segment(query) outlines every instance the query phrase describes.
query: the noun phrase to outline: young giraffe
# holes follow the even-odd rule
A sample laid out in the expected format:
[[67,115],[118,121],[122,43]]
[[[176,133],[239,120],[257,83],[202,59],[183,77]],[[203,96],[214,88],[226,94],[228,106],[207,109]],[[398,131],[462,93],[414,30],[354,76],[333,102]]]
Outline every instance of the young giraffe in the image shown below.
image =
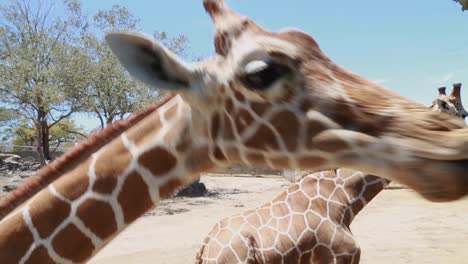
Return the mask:
[[[171,98],[154,112],[127,126],[128,130],[114,134],[101,142],[88,143],[88,149],[100,149],[89,157],[78,155],[80,151],[46,167],[39,178],[34,178],[23,188],[0,206],[0,215],[9,214],[0,221],[0,258],[3,263],[60,263],[85,262],[125,227],[182,185],[192,182],[199,173],[238,162],[253,166],[268,166],[272,168],[297,168],[315,170],[338,167],[349,167],[403,182],[430,200],[443,201],[458,199],[468,193],[468,176],[465,172],[468,167],[468,130],[462,130],[462,123],[446,114],[431,112],[422,106],[397,95],[341,68],[324,55],[311,37],[299,31],[273,33],[265,31],[249,20],[230,11],[221,0],[204,0],[205,9],[212,15],[217,30],[215,36],[216,56],[207,61],[189,65],[182,62],[152,38],[133,33],[115,32],[107,36],[108,43],[121,62],[134,77],[155,87],[178,91],[179,95]],[[22,203],[12,214],[10,208]]]
[[[254,210],[248,210],[223,219],[212,228],[199,251],[196,258],[197,264],[260,263],[359,263],[360,257],[360,247],[352,235],[350,225],[356,215],[378,194],[388,185],[389,181],[379,177],[370,175],[350,169],[339,169],[312,173],[302,172],[304,176],[299,182],[294,184],[271,201]],[[461,102],[460,91],[461,85],[455,84],[451,96],[447,96],[444,88],[439,88],[439,96],[430,107],[433,111],[444,112],[464,119],[465,111]]]

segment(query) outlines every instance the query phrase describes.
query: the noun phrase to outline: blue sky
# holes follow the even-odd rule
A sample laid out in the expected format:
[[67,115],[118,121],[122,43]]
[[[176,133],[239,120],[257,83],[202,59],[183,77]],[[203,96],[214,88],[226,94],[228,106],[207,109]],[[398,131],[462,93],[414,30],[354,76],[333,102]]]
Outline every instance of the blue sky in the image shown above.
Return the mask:
[[[437,95],[436,88],[442,85],[450,87],[453,82],[461,82],[465,84],[461,94],[468,105],[468,12],[462,12],[459,5],[450,0],[396,0],[390,1],[356,0],[352,1],[342,0],[300,0],[282,1],[260,0],[227,0],[230,7],[240,13],[248,16],[262,26],[270,30],[279,30],[285,28],[298,28],[311,34],[327,54],[342,66],[418,102],[429,104]],[[83,6],[87,13],[93,14],[100,9],[108,9],[115,4],[126,6],[141,22],[140,30],[149,34],[156,30],[169,32],[171,34],[186,34],[191,42],[192,53],[202,56],[213,55],[213,26],[202,6],[202,0],[174,0],[166,1],[144,0],[83,0]],[[84,124],[88,128],[94,124]]]

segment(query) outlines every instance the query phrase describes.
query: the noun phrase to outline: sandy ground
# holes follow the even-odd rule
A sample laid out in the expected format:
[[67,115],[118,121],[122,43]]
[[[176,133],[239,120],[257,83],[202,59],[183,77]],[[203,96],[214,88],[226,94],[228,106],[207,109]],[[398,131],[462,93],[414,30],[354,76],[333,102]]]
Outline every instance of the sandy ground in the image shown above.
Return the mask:
[[[201,242],[212,226],[221,218],[248,208],[259,206],[281,192],[289,184],[284,179],[276,178],[210,177],[202,178],[208,189],[215,193],[211,196],[202,198],[179,198],[166,201],[158,208],[140,219],[121,234],[90,262],[96,264],[161,263],[192,263]],[[468,200],[445,204],[428,203],[409,190],[402,190],[386,190],[371,203],[357,218],[352,225],[353,231],[361,245],[362,251],[361,263],[442,263],[463,264],[468,263]]]

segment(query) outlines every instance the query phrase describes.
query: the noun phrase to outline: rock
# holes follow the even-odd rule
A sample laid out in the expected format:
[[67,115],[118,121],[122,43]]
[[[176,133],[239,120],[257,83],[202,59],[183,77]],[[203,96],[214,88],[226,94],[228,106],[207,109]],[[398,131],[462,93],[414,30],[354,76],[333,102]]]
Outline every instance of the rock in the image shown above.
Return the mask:
[[200,182],[200,180],[195,181],[195,182],[181,190],[176,194],[176,196],[191,197],[200,197],[206,195],[208,192],[204,183]]
[[26,161],[22,160],[20,156],[13,154],[0,153],[0,171],[2,175],[12,175],[16,173],[17,172],[23,172],[34,171],[38,170],[41,166],[39,162],[33,161]]
[[21,161],[21,157],[18,155],[14,154],[0,153],[0,161],[11,162],[19,162]]
[[6,186],[2,186],[4,187],[2,188],[4,192],[10,192],[16,189],[18,187],[15,185],[4,185]]

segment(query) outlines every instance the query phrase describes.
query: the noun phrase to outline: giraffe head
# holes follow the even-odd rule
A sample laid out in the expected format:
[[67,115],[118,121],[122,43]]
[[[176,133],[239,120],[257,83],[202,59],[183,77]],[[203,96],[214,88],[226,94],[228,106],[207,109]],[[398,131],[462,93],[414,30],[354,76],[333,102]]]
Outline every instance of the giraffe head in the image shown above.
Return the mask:
[[462,104],[460,92],[462,83],[457,83],[453,85],[453,89],[451,94],[449,97],[446,93],[446,87],[439,88],[439,98],[435,99],[430,108],[435,111],[447,113],[465,119],[468,115]]
[[[220,0],[203,0],[204,6],[212,18],[215,26],[215,56],[205,61],[190,64],[182,61],[152,38],[139,33],[115,32],[108,34],[106,38],[112,50],[132,76],[156,88],[177,91],[191,106],[191,116],[193,125],[210,144],[209,158],[220,164],[239,162],[249,165],[281,168],[320,169],[342,167],[353,168],[392,179],[400,180],[432,200],[446,200],[458,198],[461,194],[460,186],[468,189],[468,179],[462,174],[468,163],[463,161],[468,158],[468,137],[463,137],[465,133],[453,132],[465,126],[461,120],[432,111],[340,67],[322,52],[315,40],[307,34],[298,30],[271,32],[260,27],[251,20],[232,11]],[[431,160],[432,170],[421,168],[421,164]],[[450,140],[442,140],[441,133],[449,134]],[[441,180],[438,175],[442,171],[449,175]]]

